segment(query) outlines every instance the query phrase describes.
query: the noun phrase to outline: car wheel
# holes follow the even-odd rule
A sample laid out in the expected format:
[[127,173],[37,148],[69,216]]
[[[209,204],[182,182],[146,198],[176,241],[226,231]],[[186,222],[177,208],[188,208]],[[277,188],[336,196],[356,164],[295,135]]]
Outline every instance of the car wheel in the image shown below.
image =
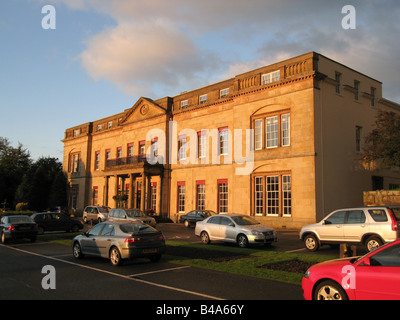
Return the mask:
[[188,220],[185,220],[184,222],[184,226],[188,228],[190,227],[190,224]]
[[202,231],[204,232],[201,232],[200,237],[203,244],[208,244],[210,243],[210,239],[208,233],[206,231]]
[[383,243],[381,239],[379,237],[375,236],[372,236],[368,238],[365,243],[365,247],[368,252],[372,251],[376,249],[382,245]]
[[242,248],[246,248],[248,245],[248,240],[246,236],[242,234],[240,234],[237,238],[237,242],[238,246]]
[[317,251],[319,248],[319,244],[318,240],[315,235],[309,234],[311,235],[307,235],[304,239],[305,246],[307,250],[312,251]]
[[83,257],[84,255],[82,253],[80,244],[77,242],[75,242],[73,246],[73,254],[74,258],[79,259]]
[[45,230],[44,231],[44,227],[40,226],[38,228],[38,234],[43,235]]
[[326,281],[321,282],[316,288],[314,292],[313,299],[314,300],[348,300],[347,294],[346,293],[340,285],[335,282],[330,280],[326,280]]
[[1,243],[4,244],[6,243],[6,238],[4,232],[2,232],[1,235]]
[[110,260],[112,265],[114,266],[118,266],[122,264],[123,262],[123,258],[122,260],[121,255],[117,247],[112,247],[110,251]]
[[158,262],[161,258],[161,254],[156,255],[152,256],[149,257],[150,261],[154,263]]

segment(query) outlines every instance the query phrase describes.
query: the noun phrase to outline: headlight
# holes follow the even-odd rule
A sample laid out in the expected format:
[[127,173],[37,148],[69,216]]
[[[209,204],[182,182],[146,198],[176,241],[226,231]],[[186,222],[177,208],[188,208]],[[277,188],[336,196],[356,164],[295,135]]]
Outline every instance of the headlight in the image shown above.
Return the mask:
[[256,230],[252,230],[252,234],[257,236],[261,236],[264,234],[261,232]]
[[305,273],[304,278],[308,279],[310,277],[311,273],[311,271],[307,270]]

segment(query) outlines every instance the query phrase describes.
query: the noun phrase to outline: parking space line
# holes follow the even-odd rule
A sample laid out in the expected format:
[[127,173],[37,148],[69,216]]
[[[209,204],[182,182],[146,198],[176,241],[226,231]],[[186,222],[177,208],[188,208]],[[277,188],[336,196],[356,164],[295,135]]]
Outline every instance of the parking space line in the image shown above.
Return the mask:
[[129,277],[135,277],[145,275],[157,273],[166,272],[176,270],[190,268],[190,266],[184,266],[180,267],[172,268],[159,270],[148,272],[142,273],[130,275],[127,276]]
[[69,261],[64,260],[49,256],[44,255],[37,253],[31,252],[21,249],[0,244],[1,247],[7,248],[18,251],[28,254],[60,262],[80,267],[100,272],[115,276],[137,282],[157,287],[171,290],[198,296],[204,298],[216,300],[225,300],[225,299],[213,296],[192,291],[178,288],[166,285],[159,284],[137,278],[133,278],[129,276],[123,275],[109,271],[96,268]]
[[307,250],[305,248],[301,248],[301,249],[292,250],[288,251],[285,251],[285,253],[289,253],[301,251]]

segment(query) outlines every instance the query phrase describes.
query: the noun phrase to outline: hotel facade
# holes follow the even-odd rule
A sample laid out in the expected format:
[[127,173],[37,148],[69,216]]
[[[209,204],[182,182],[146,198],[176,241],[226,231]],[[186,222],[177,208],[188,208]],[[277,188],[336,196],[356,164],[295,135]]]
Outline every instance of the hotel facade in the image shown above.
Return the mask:
[[69,207],[79,213],[88,205],[120,206],[152,211],[174,220],[179,215],[194,210],[212,210],[218,213],[240,213],[253,216],[261,222],[275,227],[297,228],[320,220],[331,211],[340,208],[363,205],[363,191],[400,187],[400,174],[399,169],[373,170],[361,161],[364,137],[372,130],[378,109],[400,113],[400,105],[382,98],[382,83],[315,52],[306,54],[238,75],[233,78],[177,95],[156,100],[142,97],[130,108],[108,117],[67,129],[65,133],[63,166],[69,181]]

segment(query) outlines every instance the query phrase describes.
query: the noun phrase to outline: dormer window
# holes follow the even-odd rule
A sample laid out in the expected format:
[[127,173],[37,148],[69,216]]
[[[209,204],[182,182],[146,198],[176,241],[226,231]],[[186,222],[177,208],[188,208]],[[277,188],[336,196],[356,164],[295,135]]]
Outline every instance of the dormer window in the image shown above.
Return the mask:
[[206,94],[202,95],[199,97],[199,104],[203,104],[207,103],[208,95]]
[[264,74],[262,76],[261,82],[262,80],[262,85],[263,85],[279,81],[280,79],[280,70],[279,70]]

